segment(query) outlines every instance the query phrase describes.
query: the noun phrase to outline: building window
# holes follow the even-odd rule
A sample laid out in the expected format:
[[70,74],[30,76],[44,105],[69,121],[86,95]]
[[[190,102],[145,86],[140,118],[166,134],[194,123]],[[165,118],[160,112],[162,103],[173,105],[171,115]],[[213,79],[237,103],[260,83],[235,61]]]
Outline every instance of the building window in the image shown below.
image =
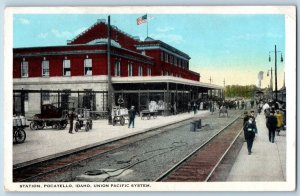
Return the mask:
[[138,69],[138,76],[143,76],[143,69],[141,65],[140,65]]
[[87,55],[87,57],[88,58],[84,59],[84,74],[89,76],[92,75],[92,59],[89,59]]
[[69,60],[65,58],[63,61],[63,75],[66,76],[71,76],[71,66],[70,68],[71,64],[70,66],[70,60]]
[[181,61],[182,63],[181,59],[178,59],[178,66],[181,67]]
[[133,68],[132,63],[128,63],[128,76],[132,76],[133,75],[133,71],[132,66]]
[[161,52],[161,61],[164,61],[164,54],[165,53]]
[[147,76],[151,76],[151,68],[149,66],[147,69]]
[[168,58],[169,58],[167,53],[165,53],[165,62],[169,63],[167,62],[169,62]]
[[44,60],[42,62],[42,76],[45,77],[49,76],[49,62],[47,59],[46,61],[44,57]]
[[21,63],[21,77],[28,77],[28,61],[24,61],[26,60],[24,58],[23,61]]
[[170,64],[173,64],[173,56],[170,55]]
[[116,61],[115,64],[115,76],[120,76],[121,74],[120,65],[120,61]]
[[177,66],[177,57],[174,57],[174,65]]

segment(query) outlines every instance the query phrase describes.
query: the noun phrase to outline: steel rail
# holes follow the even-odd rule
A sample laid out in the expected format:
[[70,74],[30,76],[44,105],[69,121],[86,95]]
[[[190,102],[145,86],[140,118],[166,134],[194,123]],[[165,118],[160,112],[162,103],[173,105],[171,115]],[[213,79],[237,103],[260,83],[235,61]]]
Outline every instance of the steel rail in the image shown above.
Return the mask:
[[157,178],[156,177],[155,182],[160,181],[161,181],[165,178],[181,165],[185,162],[195,154],[202,148],[206,145],[222,132],[227,128],[230,126],[242,116],[243,115],[240,115],[229,124],[219,131],[214,135],[210,138],[204,143],[189,154],[181,160],[178,162],[172,167],[164,173]]

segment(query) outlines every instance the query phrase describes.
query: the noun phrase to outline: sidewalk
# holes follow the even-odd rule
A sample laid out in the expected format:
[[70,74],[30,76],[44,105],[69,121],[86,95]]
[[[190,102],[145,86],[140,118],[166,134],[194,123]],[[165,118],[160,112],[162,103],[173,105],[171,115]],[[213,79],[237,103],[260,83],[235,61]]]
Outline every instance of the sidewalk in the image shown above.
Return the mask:
[[247,146],[245,141],[240,152],[228,176],[227,181],[286,181],[286,131],[281,131],[278,137],[276,131],[275,143],[270,143],[268,137],[268,130],[265,124],[265,117],[263,113],[262,113],[256,117],[256,121],[258,130],[254,141],[251,155],[248,155]]
[[27,136],[25,142],[21,144],[17,144],[13,145],[13,165],[25,165],[36,162],[49,159],[81,149],[110,142],[124,137],[151,130],[195,117],[203,117],[211,114],[207,111],[199,111],[194,116],[193,112],[180,114],[173,116],[159,116],[155,119],[151,118],[150,120],[143,120],[139,117],[135,117],[135,128],[128,128],[127,122],[124,126],[116,125],[117,126],[108,125],[108,120],[97,120],[93,121],[93,129],[88,132],[81,130],[72,134],[68,133],[69,126],[63,130],[57,130],[49,128],[45,128],[42,130],[32,130],[29,128],[25,129]]

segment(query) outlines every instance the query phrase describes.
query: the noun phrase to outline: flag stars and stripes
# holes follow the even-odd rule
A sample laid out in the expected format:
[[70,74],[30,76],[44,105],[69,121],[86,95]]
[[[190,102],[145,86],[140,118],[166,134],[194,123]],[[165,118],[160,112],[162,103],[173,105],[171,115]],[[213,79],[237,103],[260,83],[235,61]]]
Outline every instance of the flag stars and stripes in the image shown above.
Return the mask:
[[137,19],[137,25],[140,25],[147,22],[147,14],[142,16],[138,18]]

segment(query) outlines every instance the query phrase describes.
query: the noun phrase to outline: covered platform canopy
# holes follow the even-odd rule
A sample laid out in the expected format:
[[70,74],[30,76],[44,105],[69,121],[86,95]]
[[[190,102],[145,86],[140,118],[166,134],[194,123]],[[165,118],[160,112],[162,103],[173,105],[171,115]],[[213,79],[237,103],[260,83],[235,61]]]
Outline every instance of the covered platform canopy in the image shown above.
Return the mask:
[[171,76],[158,76],[154,77],[112,77],[112,83],[115,102],[117,103],[118,97],[122,96],[124,99],[124,107],[130,107],[130,105],[134,105],[139,110],[147,109],[150,102],[152,101],[159,102],[164,104],[164,110],[171,110],[172,107],[176,107],[177,112],[184,112],[188,110],[188,103],[194,100],[198,100],[199,99],[205,101],[214,96],[222,98],[224,97],[224,87],[212,84],[204,83]]

